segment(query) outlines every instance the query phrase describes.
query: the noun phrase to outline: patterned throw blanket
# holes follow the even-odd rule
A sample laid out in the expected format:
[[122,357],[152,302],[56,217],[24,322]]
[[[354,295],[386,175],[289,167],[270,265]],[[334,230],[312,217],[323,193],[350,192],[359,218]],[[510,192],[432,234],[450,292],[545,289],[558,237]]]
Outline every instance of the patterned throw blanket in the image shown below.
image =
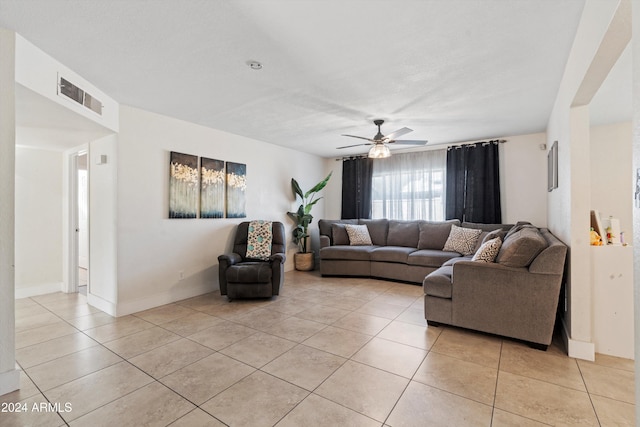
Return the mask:
[[254,220],[250,222],[248,229],[248,237],[246,258],[263,260],[266,261],[270,259],[272,246],[272,221]]

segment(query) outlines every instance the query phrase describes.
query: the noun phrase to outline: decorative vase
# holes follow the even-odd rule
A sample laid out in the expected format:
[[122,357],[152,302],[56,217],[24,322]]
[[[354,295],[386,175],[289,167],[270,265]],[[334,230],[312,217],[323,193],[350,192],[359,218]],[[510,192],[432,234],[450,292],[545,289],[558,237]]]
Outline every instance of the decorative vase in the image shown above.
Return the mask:
[[300,252],[294,254],[294,265],[296,270],[303,271],[310,271],[314,269],[314,253],[310,252],[304,253]]

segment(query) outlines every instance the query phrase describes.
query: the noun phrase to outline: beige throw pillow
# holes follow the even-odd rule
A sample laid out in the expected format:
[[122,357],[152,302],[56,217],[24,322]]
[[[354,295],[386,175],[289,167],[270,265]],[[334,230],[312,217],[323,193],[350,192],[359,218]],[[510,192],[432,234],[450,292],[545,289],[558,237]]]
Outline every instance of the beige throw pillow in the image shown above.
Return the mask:
[[482,230],[476,229],[464,228],[452,224],[449,236],[442,251],[457,252],[463,255],[470,255],[474,254],[477,242]]
[[502,245],[502,241],[500,237],[496,237],[487,241],[483,243],[479,249],[475,254],[472,259],[472,261],[476,261],[489,263],[493,263]]
[[366,225],[356,225],[346,224],[345,228],[349,237],[349,244],[353,246],[360,245],[372,245],[371,237],[370,236]]

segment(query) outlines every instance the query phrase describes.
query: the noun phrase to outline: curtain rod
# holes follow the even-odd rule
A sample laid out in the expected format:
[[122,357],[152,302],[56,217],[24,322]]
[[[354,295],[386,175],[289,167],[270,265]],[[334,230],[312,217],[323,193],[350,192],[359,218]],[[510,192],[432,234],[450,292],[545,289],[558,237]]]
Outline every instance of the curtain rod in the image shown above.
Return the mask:
[[471,143],[454,143],[446,146],[447,150],[453,149],[457,149],[463,147],[474,147],[478,145],[482,145],[483,146],[491,144],[500,144],[508,142],[506,141],[508,140],[500,139],[495,139],[497,140],[482,141]]
[[368,156],[366,155],[352,155],[350,156],[344,156],[340,158],[336,158],[335,161],[342,161],[359,159],[364,158],[368,158]]

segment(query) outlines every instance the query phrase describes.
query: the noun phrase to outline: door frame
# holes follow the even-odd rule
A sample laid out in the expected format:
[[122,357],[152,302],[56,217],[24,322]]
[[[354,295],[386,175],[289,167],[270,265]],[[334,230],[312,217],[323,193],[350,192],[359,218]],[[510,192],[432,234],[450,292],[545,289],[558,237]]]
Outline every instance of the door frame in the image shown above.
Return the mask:
[[[79,240],[78,193],[78,157],[85,154],[88,156],[87,163],[90,165],[88,143],[79,147],[66,151],[64,155],[64,182],[65,182],[63,194],[64,201],[63,206],[63,216],[64,220],[63,229],[63,282],[62,291],[66,293],[74,293],[78,292],[78,272],[79,264],[78,260],[79,248]],[[87,182],[90,182],[89,166],[87,169]],[[87,228],[88,240],[90,240],[90,227]],[[87,287],[89,290],[89,278],[87,278]],[[90,264],[90,250],[89,252],[89,266]],[[89,198],[89,187],[87,191]]]

